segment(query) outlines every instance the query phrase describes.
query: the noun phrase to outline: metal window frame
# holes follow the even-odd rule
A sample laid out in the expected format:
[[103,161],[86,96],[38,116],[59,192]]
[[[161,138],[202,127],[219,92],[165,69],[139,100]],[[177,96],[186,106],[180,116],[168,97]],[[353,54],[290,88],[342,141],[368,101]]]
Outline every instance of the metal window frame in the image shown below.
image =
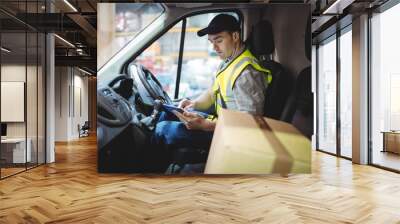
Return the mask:
[[182,21],[181,31],[180,42],[179,53],[178,60],[178,64],[176,78],[175,88],[174,95],[174,99],[177,99],[179,95],[180,79],[181,78],[182,64],[183,55],[184,45],[185,40],[186,28],[187,18],[184,18]]

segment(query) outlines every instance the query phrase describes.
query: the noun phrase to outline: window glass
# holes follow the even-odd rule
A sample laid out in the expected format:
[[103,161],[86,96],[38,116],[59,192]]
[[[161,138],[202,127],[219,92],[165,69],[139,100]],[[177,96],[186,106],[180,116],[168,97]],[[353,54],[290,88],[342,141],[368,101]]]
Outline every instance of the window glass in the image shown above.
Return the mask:
[[102,66],[114,55],[119,51],[139,33],[165,11],[164,10],[160,3],[137,3],[133,4],[129,3],[103,3],[98,5],[99,9],[99,16],[98,20],[101,25],[98,32],[99,38],[99,48],[98,67]]
[[332,153],[336,153],[336,73],[336,37],[332,37],[333,40],[326,43],[320,45],[318,49],[318,114],[319,112],[318,125],[319,130],[318,137],[318,149]]
[[179,22],[160,38],[156,41],[144,51],[137,57],[135,62],[140,64],[147,68],[155,75],[162,85],[164,90],[166,91],[171,98],[173,98],[175,89],[175,85],[177,73],[179,50],[179,45],[181,37],[182,27],[182,22]]
[[[183,59],[181,77],[179,88],[179,94],[178,98],[188,97],[189,98],[193,98],[209,88],[210,88],[214,80],[215,74],[221,61],[220,59],[214,51],[212,46],[209,42],[206,35],[202,37],[197,37],[197,31],[207,26],[214,17],[221,13],[210,13],[206,14],[203,14],[190,17],[187,20],[187,26],[185,36]],[[224,12],[224,14],[229,14],[235,16],[239,21],[239,17],[236,13],[230,12]]]
[[[194,16],[187,18],[185,38],[184,42],[181,75],[178,98],[188,97],[192,98],[198,95],[202,92],[211,87],[214,80],[214,76],[221,61],[215,52],[213,51],[212,46],[208,41],[207,36],[201,37],[197,37],[197,31],[207,26],[210,20],[220,13],[209,13]],[[175,98],[175,93],[177,73],[180,45],[180,41],[182,29],[182,20],[164,34],[136,58],[135,62],[144,66],[150,70],[158,79],[163,86],[163,88],[171,98]],[[238,19],[237,13],[227,13],[233,15]]]
[[395,153],[400,146],[400,104],[398,98],[400,94],[400,66],[398,54],[400,51],[400,31],[396,28],[400,19],[400,3],[382,13],[374,15],[371,20],[372,37],[371,38],[372,43],[371,56],[372,61],[371,65],[372,69],[371,80],[371,119],[372,123],[371,127],[372,141],[372,163],[394,169],[400,170],[400,155]]
[[340,40],[340,71],[340,105],[341,137],[341,155],[347,157],[352,158],[352,94],[352,34],[351,30],[341,35]]

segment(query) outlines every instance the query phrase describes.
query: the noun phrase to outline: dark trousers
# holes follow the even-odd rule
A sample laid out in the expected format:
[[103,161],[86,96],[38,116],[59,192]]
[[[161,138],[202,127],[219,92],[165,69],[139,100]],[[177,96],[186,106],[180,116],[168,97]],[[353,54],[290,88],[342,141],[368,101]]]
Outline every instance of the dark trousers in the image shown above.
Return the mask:
[[189,130],[186,127],[182,122],[180,122],[176,116],[170,113],[166,112],[162,112],[160,116],[154,132],[153,140],[157,145],[162,144],[168,146],[179,147],[202,148],[209,148],[210,146],[213,135],[213,131]]

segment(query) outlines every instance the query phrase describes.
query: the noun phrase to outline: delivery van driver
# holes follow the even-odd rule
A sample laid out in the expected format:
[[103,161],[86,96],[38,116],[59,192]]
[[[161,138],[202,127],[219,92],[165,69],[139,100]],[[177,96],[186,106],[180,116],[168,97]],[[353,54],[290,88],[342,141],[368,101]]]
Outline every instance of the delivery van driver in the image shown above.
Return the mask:
[[185,99],[180,102],[179,107],[185,110],[184,114],[187,122],[182,122],[169,119],[167,113],[162,113],[156,127],[153,140],[158,144],[163,144],[169,146],[173,145],[177,147],[209,147],[211,142],[216,123],[216,119],[205,118],[189,110],[205,111],[214,105],[215,109],[215,117],[217,117],[221,108],[246,112],[256,115],[263,115],[265,94],[265,90],[271,79],[270,71],[261,67],[254,56],[245,46],[240,37],[240,25],[236,18],[227,14],[219,14],[212,19],[208,26],[196,33],[201,37],[207,34],[209,42],[213,45],[213,49],[223,61],[216,73],[216,77],[213,86],[203,93],[197,98],[193,100]]

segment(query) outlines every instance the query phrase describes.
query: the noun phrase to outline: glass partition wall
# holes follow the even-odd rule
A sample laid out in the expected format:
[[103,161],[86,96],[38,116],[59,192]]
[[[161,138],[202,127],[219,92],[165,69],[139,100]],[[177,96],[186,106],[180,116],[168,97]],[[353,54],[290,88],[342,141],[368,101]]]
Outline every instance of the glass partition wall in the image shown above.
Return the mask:
[[[1,57],[0,58],[1,104],[0,108],[1,130],[0,161],[0,177],[1,179],[37,166],[41,164],[45,163],[45,53],[45,35],[34,28],[20,21],[8,13],[2,10],[0,14],[1,25],[0,30]],[[21,12],[27,12],[32,13],[39,12],[39,1],[31,2],[21,1],[17,3]],[[16,17],[25,15],[17,13]]]
[[[369,18],[369,32],[368,37],[370,41],[369,49],[369,103],[369,145],[369,159],[368,164],[398,172],[400,171],[400,101],[398,97],[400,93],[400,64],[397,56],[400,51],[400,31],[395,28],[400,20],[400,4],[393,1],[388,2],[375,9]],[[348,159],[352,159],[352,96],[352,44],[351,24],[349,26],[337,32],[335,38],[331,37],[317,44],[317,85],[318,90],[317,111],[317,150],[328,152]]]
[[1,177],[8,176],[26,169],[26,157],[29,157],[29,150],[26,156],[26,130],[25,107],[26,72],[26,32],[9,32],[11,33],[2,32],[1,37],[2,54],[1,59],[1,122],[2,126],[1,153]]
[[318,56],[318,88],[317,92],[318,96],[318,131],[319,129],[318,138],[318,149],[329,153],[336,154],[336,135],[337,131],[336,126],[336,82],[337,78],[336,53],[336,34],[320,44],[317,51]]
[[400,31],[395,28],[400,20],[400,3],[390,8],[374,13],[371,19],[371,80],[370,89],[371,93],[370,102],[370,137],[371,141],[370,158],[370,162],[374,165],[393,170],[400,171],[400,100],[398,99],[400,94],[400,66],[398,54],[400,50]]
[[317,140],[317,150],[349,159],[352,159],[352,31],[352,26],[348,25],[340,31],[319,43],[316,50],[317,76],[317,123],[318,127]]
[[340,155],[347,158],[352,158],[352,38],[351,25],[341,31],[339,53],[340,82],[340,105],[339,109],[340,113]]

